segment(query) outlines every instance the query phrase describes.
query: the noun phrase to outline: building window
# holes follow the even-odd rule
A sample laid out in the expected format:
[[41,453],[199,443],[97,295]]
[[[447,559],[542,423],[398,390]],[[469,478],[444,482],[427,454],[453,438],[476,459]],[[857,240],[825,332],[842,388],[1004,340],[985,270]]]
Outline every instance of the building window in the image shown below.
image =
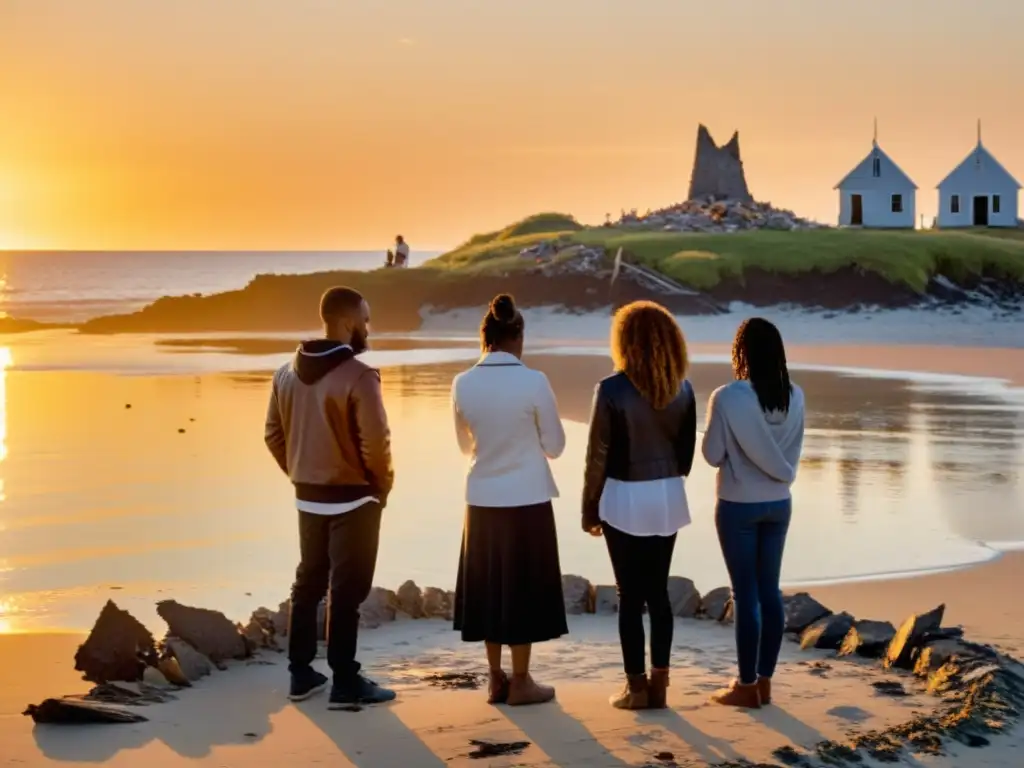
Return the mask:
[[892,213],[903,213],[903,202],[901,194],[891,194],[891,209]]
[[993,195],[992,200],[992,213],[996,214],[1000,213],[1001,204],[1000,195]]
[[873,160],[872,173],[873,177],[879,178],[881,174],[881,167],[880,158],[876,157]]
[[960,211],[960,199],[959,195],[952,195],[950,199],[950,212],[953,214],[958,214]]

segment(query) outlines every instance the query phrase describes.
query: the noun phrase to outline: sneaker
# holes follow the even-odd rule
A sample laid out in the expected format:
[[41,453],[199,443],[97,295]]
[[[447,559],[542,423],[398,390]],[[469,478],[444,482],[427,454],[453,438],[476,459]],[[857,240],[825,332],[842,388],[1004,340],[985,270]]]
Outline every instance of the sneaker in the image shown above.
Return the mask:
[[310,667],[300,671],[292,673],[288,698],[292,701],[303,701],[325,689],[329,679],[324,675]]
[[375,682],[357,674],[354,680],[343,683],[336,680],[331,689],[329,704],[329,709],[340,709],[353,706],[391,702],[396,698],[396,693],[392,690],[380,686]]

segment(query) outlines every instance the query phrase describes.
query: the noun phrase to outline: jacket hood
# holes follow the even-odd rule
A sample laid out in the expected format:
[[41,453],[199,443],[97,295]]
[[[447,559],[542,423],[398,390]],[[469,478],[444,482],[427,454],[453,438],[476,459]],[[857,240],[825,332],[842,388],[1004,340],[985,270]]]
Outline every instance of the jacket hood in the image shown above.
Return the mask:
[[296,352],[292,365],[297,377],[303,384],[313,385],[337,367],[355,356],[352,347],[346,344],[324,339],[316,339],[302,342]]

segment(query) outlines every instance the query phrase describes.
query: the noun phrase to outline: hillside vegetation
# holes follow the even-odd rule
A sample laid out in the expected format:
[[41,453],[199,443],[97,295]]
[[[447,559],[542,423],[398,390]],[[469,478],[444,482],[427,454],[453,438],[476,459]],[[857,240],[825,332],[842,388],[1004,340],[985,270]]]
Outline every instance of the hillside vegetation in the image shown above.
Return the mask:
[[931,277],[940,274],[960,283],[984,274],[1024,282],[1024,233],[1017,230],[903,231],[828,229],[783,231],[753,230],[722,234],[581,227],[571,216],[541,213],[496,232],[471,238],[466,244],[427,263],[426,268],[484,273],[502,273],[535,265],[533,260],[518,256],[521,249],[552,239],[604,248],[612,253],[620,247],[629,258],[697,289],[708,289],[729,278],[741,281],[748,270],[762,270],[780,275],[816,272],[826,274],[852,267],[879,274],[887,280],[923,293]]

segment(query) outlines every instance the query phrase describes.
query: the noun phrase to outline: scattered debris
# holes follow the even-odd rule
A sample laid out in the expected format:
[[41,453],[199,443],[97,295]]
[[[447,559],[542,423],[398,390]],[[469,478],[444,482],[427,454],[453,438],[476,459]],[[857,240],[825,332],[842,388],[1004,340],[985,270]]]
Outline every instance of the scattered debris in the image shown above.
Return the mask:
[[430,685],[444,689],[479,689],[483,676],[477,673],[465,672],[450,672],[448,673],[438,673],[426,675],[422,679]]
[[876,681],[871,683],[872,686],[879,694],[894,697],[905,697],[910,695],[899,681]]
[[467,754],[470,759],[477,759],[521,754],[531,743],[527,741],[520,741],[504,743],[500,742],[492,742],[474,739],[469,741],[470,745],[475,748]]
[[821,677],[826,677],[828,672],[832,670],[832,665],[823,661],[815,661],[813,662],[801,662],[801,664],[808,665],[810,674],[811,674]]
[[22,714],[31,717],[36,724],[73,724],[130,723],[146,722],[148,718],[136,712],[83,699],[66,698],[62,699],[49,698],[37,705],[29,705]]

